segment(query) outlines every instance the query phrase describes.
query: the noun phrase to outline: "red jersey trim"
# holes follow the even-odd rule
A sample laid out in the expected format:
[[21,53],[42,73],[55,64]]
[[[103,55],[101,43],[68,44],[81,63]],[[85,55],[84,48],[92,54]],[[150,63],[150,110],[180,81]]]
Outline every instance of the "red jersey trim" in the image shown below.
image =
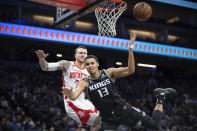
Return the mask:
[[82,68],[77,65],[75,61],[74,64],[74,65],[81,70],[84,70],[85,68],[85,66]]

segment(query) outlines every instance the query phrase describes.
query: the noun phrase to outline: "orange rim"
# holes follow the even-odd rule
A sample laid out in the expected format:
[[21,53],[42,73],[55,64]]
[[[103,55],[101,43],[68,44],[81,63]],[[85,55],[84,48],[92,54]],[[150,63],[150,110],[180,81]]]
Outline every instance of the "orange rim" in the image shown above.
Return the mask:
[[[128,5],[127,4],[125,1],[121,0],[108,0],[111,2],[117,3],[121,3],[121,1],[124,5]],[[109,8],[95,8],[103,11],[110,11],[114,9],[117,10],[119,10],[119,8],[107,9]]]

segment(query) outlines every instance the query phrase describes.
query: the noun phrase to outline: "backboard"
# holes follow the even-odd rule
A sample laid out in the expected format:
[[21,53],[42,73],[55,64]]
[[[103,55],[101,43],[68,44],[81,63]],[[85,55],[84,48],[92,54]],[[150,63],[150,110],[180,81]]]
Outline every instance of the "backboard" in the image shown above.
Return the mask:
[[60,27],[65,27],[65,25],[69,24],[73,21],[85,15],[94,11],[95,9],[96,8],[101,5],[108,0],[26,0],[29,1],[34,2],[47,5],[50,6],[54,6],[56,9],[56,13],[54,17],[54,23],[53,27],[57,28]]
[[84,0],[86,1],[86,5],[80,9],[76,10],[78,9],[71,8],[73,9],[69,9],[58,7],[56,9],[56,14],[54,18],[54,23],[53,27],[63,27],[68,24],[69,24],[79,18],[94,11],[95,9],[96,8],[101,5],[106,1],[108,0]]

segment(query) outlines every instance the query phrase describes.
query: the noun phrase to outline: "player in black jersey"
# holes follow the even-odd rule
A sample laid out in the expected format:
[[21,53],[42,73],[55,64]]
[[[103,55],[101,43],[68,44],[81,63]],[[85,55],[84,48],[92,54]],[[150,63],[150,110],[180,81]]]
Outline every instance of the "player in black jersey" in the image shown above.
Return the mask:
[[78,88],[74,91],[70,90],[67,88],[63,88],[63,92],[69,92],[69,99],[75,100],[80,94],[80,93],[86,89],[88,93],[87,93],[90,99],[95,106],[100,112],[102,120],[102,122],[110,123],[116,125],[124,124],[128,126],[133,127],[139,122],[140,122],[145,126],[152,129],[158,129],[161,123],[163,108],[164,101],[166,96],[177,93],[175,89],[169,88],[166,89],[158,88],[154,90],[154,94],[157,98],[156,106],[153,112],[151,117],[147,115],[143,112],[127,103],[124,99],[122,99],[114,87],[114,82],[116,78],[120,77],[124,77],[133,74],[135,70],[135,65],[133,51],[132,52],[134,42],[137,35],[133,34],[131,36],[129,48],[128,67],[110,68],[106,70],[98,70],[99,65],[97,57],[90,55],[86,57],[85,62],[86,68],[90,75],[90,78],[81,80],[78,85]]

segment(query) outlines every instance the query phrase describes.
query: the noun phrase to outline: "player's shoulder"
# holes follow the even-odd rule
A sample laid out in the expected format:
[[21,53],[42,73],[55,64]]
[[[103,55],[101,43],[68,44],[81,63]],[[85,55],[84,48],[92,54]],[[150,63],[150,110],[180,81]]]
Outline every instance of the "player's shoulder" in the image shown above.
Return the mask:
[[106,69],[106,71],[109,75],[110,74],[116,69],[115,67],[111,67],[111,68]]
[[113,74],[117,68],[113,67],[109,68],[106,70],[107,75],[109,76],[112,81],[114,81],[114,74]]
[[67,71],[70,67],[72,61],[62,60],[58,61],[58,62],[60,66],[60,69],[64,70],[63,71],[63,72],[67,72]]

